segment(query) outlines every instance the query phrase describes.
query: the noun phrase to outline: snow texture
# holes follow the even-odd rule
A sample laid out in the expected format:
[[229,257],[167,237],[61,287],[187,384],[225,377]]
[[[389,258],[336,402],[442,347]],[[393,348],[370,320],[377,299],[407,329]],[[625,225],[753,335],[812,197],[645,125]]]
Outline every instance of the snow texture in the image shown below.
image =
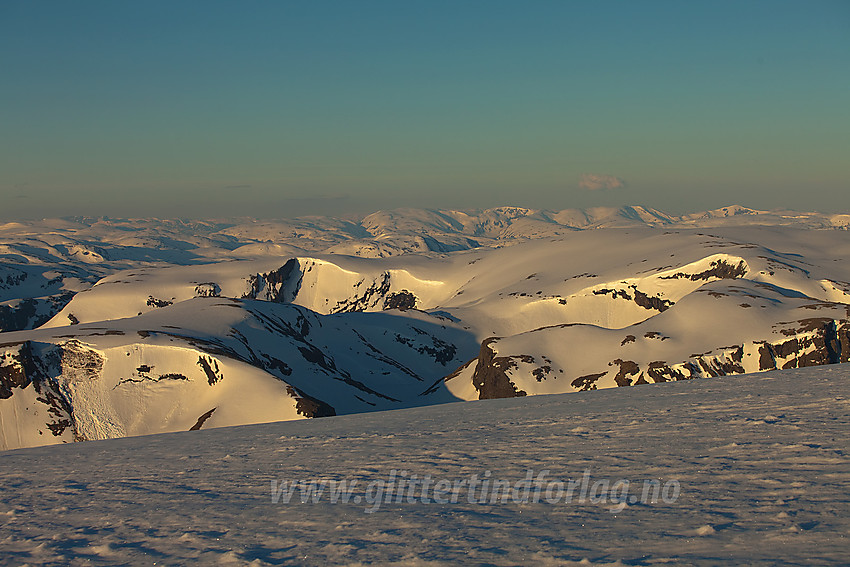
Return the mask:
[[[481,565],[847,565],[850,522],[850,447],[846,430],[850,414],[850,378],[845,364],[570,394],[450,404],[385,412],[98,441],[0,452],[0,563],[11,565],[275,565],[375,564],[430,565],[466,564]],[[392,469],[454,481],[490,471],[493,479],[521,480],[530,471],[548,470],[551,479],[575,479],[590,469],[593,479],[679,481],[682,490],[675,501],[613,506],[611,502],[470,503],[465,497],[454,503],[392,502],[369,514],[363,504],[272,500],[271,483],[309,479],[373,481],[386,478]]]

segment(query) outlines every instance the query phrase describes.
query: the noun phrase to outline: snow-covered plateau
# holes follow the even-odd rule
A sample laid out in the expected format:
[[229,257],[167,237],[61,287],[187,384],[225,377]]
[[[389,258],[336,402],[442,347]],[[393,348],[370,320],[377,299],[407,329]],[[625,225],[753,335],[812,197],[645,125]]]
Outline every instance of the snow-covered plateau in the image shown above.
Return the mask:
[[850,235],[844,215],[768,212],[736,207],[676,217],[648,208],[547,211],[505,207],[480,211],[395,210],[379,212],[359,220],[312,218],[281,221],[213,221],[70,219],[7,224],[0,228],[0,321],[0,449],[436,405],[452,401],[562,393],[846,362],[850,359]]
[[847,565],[850,527],[850,377],[845,364],[586,392],[457,403],[381,412],[98,441],[0,452],[0,563],[11,565],[366,565]]

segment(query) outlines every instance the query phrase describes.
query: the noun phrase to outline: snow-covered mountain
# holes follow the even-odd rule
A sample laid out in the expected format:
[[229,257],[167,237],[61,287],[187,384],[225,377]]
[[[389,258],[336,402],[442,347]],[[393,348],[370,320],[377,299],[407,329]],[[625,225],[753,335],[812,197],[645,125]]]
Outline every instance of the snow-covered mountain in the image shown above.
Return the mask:
[[760,211],[736,206],[676,217],[651,208],[631,206],[619,208],[604,207],[550,211],[511,207],[467,211],[407,209],[377,212],[358,220],[317,217],[277,220],[244,219],[211,221],[91,218],[81,217],[23,222],[11,222],[0,225],[0,331],[36,327],[70,299],[72,294],[88,288],[101,278],[124,269],[169,265],[196,265],[227,259],[245,259],[308,253],[325,253],[372,257],[382,257],[413,253],[431,255],[484,247],[502,246],[531,239],[564,237],[577,230],[620,227],[705,227],[751,225],[846,229],[850,224],[850,215]]
[[4,333],[0,334],[0,448],[5,448],[437,404],[450,401],[567,392],[842,362],[850,359],[850,234],[839,215],[768,213],[735,207],[678,217],[640,207],[551,212],[507,207],[478,212],[404,210],[374,213],[360,221],[315,218],[286,221],[195,222],[80,219],[8,225],[0,229],[4,250],[2,289]]

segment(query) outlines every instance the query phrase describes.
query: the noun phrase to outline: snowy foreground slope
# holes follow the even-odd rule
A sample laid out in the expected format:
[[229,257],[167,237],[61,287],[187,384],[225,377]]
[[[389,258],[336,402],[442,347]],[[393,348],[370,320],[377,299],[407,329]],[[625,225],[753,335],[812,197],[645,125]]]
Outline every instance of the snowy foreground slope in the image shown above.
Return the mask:
[[[599,211],[583,212],[583,230],[574,212],[552,214],[505,208],[472,215],[455,211],[400,211],[372,215],[357,225],[325,219],[312,222],[322,235],[366,231],[382,246],[428,229],[441,238],[479,238],[466,249],[369,257],[284,247],[283,241],[244,243],[255,226],[161,222],[162,232],[112,220],[71,227],[62,224],[17,244],[1,267],[11,271],[2,282],[6,294],[53,292],[39,300],[56,308],[38,327],[0,332],[0,449],[431,405],[454,401],[559,393],[847,362],[850,350],[850,231],[842,230],[839,216],[830,217],[830,229],[813,228],[811,214],[798,221],[735,207],[678,220],[647,209],[622,210],[604,223],[587,224]],[[75,248],[81,233],[113,237],[121,246]],[[302,223],[287,242],[311,241],[293,235],[308,230]],[[19,236],[31,227],[5,227]]]
[[[449,404],[385,412],[89,442],[0,453],[0,563],[7,565],[214,565],[303,565],[392,563],[414,565],[472,564],[491,565],[846,565],[850,544],[850,445],[846,431],[850,415],[850,376],[846,365],[827,366],[560,395]],[[467,483],[474,478],[504,481],[517,490],[516,497],[481,500],[481,485],[471,493],[462,485],[456,502],[436,503],[434,490],[404,492],[398,502],[389,486],[391,477]],[[356,482],[347,503],[332,503],[328,488],[314,501],[297,488],[287,504],[281,488],[289,482]],[[669,489],[654,502],[641,499],[646,480]],[[578,486],[570,500],[558,490],[571,481]],[[582,498],[580,483],[586,477],[589,488]],[[540,478],[541,494],[535,499],[535,482]]]

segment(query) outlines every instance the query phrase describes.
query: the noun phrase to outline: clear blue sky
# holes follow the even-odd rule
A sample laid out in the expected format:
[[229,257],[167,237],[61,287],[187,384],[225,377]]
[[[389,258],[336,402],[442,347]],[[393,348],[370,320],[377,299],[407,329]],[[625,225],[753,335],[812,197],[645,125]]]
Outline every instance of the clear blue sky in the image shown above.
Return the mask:
[[[71,1],[0,1],[0,188],[3,219],[78,214],[129,216],[194,216],[334,214],[400,206],[485,207],[507,204],[551,208],[644,203],[677,213],[739,203],[750,207],[850,211],[850,1],[753,1],[366,1]],[[580,183],[591,175],[600,183]]]

